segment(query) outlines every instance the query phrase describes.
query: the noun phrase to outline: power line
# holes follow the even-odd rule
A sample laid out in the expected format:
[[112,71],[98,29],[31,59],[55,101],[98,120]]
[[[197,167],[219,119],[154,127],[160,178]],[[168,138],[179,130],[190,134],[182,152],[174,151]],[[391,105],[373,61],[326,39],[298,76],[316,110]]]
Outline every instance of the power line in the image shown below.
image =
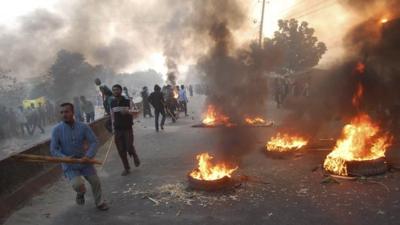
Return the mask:
[[331,2],[330,4],[322,5],[322,7],[316,8],[315,8],[304,13],[297,16],[292,16],[292,18],[296,18],[297,19],[310,15],[320,12],[320,11],[331,7],[337,4],[337,2]]
[[[300,9],[303,8],[299,6],[306,4],[304,3],[307,3],[307,1],[300,1],[296,4],[286,8],[279,12],[279,14],[284,14],[291,11],[296,11],[296,9]],[[322,0],[318,3],[322,2],[324,2],[327,0]]]
[[336,0],[330,0],[326,1],[322,1],[315,4],[308,8],[307,10],[289,15],[284,17],[288,18],[292,18],[303,17],[303,15],[307,15],[312,12],[318,11],[322,9],[326,8],[326,6],[329,6],[333,4],[337,4]]

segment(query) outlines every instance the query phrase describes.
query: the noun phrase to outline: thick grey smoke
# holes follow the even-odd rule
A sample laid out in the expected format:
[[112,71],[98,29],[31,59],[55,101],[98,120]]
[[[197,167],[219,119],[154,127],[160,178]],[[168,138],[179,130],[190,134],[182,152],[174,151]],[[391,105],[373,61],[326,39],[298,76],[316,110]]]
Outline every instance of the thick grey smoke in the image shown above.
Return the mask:
[[61,1],[56,7],[56,12],[43,9],[38,9],[18,19],[17,27],[0,27],[0,68],[13,71],[14,76],[25,77],[44,75],[55,59],[57,52],[62,49],[83,54],[90,64],[101,64],[118,72],[127,69],[156,52],[163,52],[167,59],[179,62],[181,57],[189,54],[190,49],[184,45],[192,45],[184,41],[187,37],[181,32],[189,30],[182,20],[188,19],[190,12],[181,7],[186,4],[191,5],[193,1],[174,1],[150,0],[143,4],[137,1],[110,1],[102,0],[96,1],[92,0],[86,1],[70,0],[72,1]]
[[[400,83],[400,69],[399,65],[400,37],[400,2],[395,0],[350,0],[342,3],[355,14],[363,15],[364,20],[354,26],[345,36],[344,40],[346,52],[346,57],[343,62],[318,75],[320,77],[313,77],[312,96],[303,104],[293,109],[293,113],[287,120],[284,127],[297,127],[313,136],[320,131],[321,126],[332,120],[341,120],[345,122],[356,115],[361,110],[367,112],[377,121],[381,122],[383,126],[395,126],[400,107],[398,87]],[[362,83],[364,92],[361,102],[361,108],[357,109],[352,104],[352,97],[356,91],[358,83]],[[358,63],[365,64],[365,73],[361,76],[355,76]]]
[[[217,111],[229,117],[231,122],[237,124],[242,124],[246,116],[265,116],[267,111],[266,103],[267,81],[261,70],[254,66],[251,60],[251,50],[249,44],[246,48],[242,48],[235,43],[235,39],[233,33],[245,27],[246,13],[240,1],[225,0],[215,1],[208,0],[194,3],[196,11],[192,16],[191,20],[193,35],[207,42],[210,49],[198,59],[197,70],[204,75],[204,82],[208,89],[206,103],[216,106]],[[219,150],[225,151],[226,155],[234,157],[239,156],[255,149],[255,143],[257,138],[257,134],[256,130],[248,129],[241,127],[234,127],[221,130],[218,134],[220,137],[220,143]]]

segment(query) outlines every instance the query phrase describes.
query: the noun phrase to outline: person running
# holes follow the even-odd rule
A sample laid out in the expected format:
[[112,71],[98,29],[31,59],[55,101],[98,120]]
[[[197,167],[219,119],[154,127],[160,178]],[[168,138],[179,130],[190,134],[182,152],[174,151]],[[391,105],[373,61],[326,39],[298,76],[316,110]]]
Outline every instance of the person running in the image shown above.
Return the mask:
[[149,96],[148,92],[148,88],[146,87],[147,86],[143,87],[141,94],[143,107],[143,116],[145,119],[148,114],[150,116],[148,117],[153,117],[151,110],[150,104],[148,100]]
[[141,164],[134,145],[133,124],[133,116],[131,112],[131,101],[122,96],[122,89],[121,85],[117,84],[112,87],[113,96],[114,97],[110,104],[112,127],[115,141],[118,152],[124,167],[124,170],[121,174],[121,176],[127,176],[130,172],[130,167],[127,155],[133,158],[135,166],[137,167]]
[[[87,125],[74,119],[74,105],[70,103],[64,103],[60,105],[61,109],[60,111],[62,118],[62,122],[59,123],[53,128],[51,136],[50,149],[51,153],[54,157],[77,158],[85,160],[93,159],[97,153],[98,141],[91,128]],[[96,207],[100,210],[104,211],[109,209],[103,198],[100,180],[97,174],[95,167],[91,164],[69,164],[63,163],[62,166],[64,173],[71,183],[73,188],[76,192],[76,203],[82,206],[85,202],[85,197],[86,189],[83,178],[87,180],[91,186],[95,202]],[[88,142],[89,148],[85,151],[85,142]]]
[[185,114],[185,116],[188,116],[187,111],[187,106],[188,100],[185,87],[183,86],[185,85],[181,85],[181,88],[179,92],[178,102]]
[[166,119],[165,112],[165,103],[163,94],[159,85],[155,85],[154,88],[154,92],[152,92],[148,98],[148,100],[153,107],[154,107],[155,121],[155,126],[157,133],[159,130],[159,119],[160,113],[162,116],[161,122],[160,126],[162,131],[164,128],[164,124]]

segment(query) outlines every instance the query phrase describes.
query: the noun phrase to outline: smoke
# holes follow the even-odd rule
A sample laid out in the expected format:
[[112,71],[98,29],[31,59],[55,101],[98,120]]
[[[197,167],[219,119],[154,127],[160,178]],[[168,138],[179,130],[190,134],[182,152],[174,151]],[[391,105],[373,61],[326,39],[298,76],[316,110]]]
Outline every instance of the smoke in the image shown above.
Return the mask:
[[[7,70],[11,70],[13,75],[17,77],[28,77],[44,75],[55,59],[57,52],[62,49],[83,54],[90,64],[100,64],[117,72],[122,72],[134,68],[144,62],[154,53],[161,52],[170,60],[179,62],[181,57],[190,54],[185,45],[181,45],[187,37],[181,32],[188,29],[180,29],[188,26],[184,22],[189,16],[191,11],[186,11],[183,6],[189,5],[194,1],[174,1],[150,0],[143,4],[139,1],[108,1],[104,0],[96,1],[92,0],[86,1],[70,0],[72,1],[62,1],[52,10],[38,9],[19,18],[15,27],[0,27],[0,67]],[[193,45],[194,49],[199,45]],[[173,22],[178,19],[178,23]]]
[[[399,58],[400,42],[400,2],[392,0],[370,0],[366,1],[356,0],[350,0],[343,3],[346,8],[356,15],[362,15],[363,19],[352,27],[344,36],[343,40],[345,52],[345,56],[340,63],[332,66],[329,70],[320,72],[317,76],[313,76],[312,96],[300,106],[292,108],[292,114],[285,120],[284,127],[296,127],[314,137],[327,122],[338,121],[347,122],[361,111],[367,112],[386,129],[392,129],[396,127],[397,116],[400,107],[398,87],[400,83],[400,68],[398,64]],[[360,109],[355,108],[352,103],[352,97],[357,90],[358,84],[362,84],[364,92],[361,101]],[[355,76],[358,63],[363,63],[366,71],[360,76]]]
[[[199,58],[196,69],[200,74],[204,74],[204,83],[207,87],[207,95],[206,104],[214,105],[218,112],[229,117],[232,123],[242,124],[246,116],[262,116],[266,115],[266,101],[267,83],[266,78],[258,67],[254,65],[252,58],[252,49],[249,42],[247,45],[238,45],[234,34],[246,26],[246,10],[240,1],[225,0],[215,1],[207,0],[200,3],[196,2],[194,4],[197,10],[191,19],[194,35],[198,38],[208,41],[207,45],[210,47],[206,53]],[[223,129],[218,132],[220,144],[218,149],[227,156],[240,159],[241,155],[245,154],[254,149],[257,138],[257,133],[254,129],[250,129],[241,127],[233,127],[231,128]]]

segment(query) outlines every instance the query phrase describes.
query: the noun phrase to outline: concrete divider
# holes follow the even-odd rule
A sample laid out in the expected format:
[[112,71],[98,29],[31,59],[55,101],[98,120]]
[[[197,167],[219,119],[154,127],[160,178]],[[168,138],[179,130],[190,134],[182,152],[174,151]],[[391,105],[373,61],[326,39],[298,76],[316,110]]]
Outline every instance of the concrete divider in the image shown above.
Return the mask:
[[[0,162],[0,224],[8,214],[28,200],[44,186],[50,184],[60,178],[62,171],[59,164],[50,164],[27,162],[18,162],[9,157],[1,161]],[[91,127],[98,138],[101,146],[112,136],[105,128],[105,124],[109,117],[104,117],[97,120],[90,124]],[[25,154],[46,155],[50,155],[50,141],[49,139],[21,152]]]

